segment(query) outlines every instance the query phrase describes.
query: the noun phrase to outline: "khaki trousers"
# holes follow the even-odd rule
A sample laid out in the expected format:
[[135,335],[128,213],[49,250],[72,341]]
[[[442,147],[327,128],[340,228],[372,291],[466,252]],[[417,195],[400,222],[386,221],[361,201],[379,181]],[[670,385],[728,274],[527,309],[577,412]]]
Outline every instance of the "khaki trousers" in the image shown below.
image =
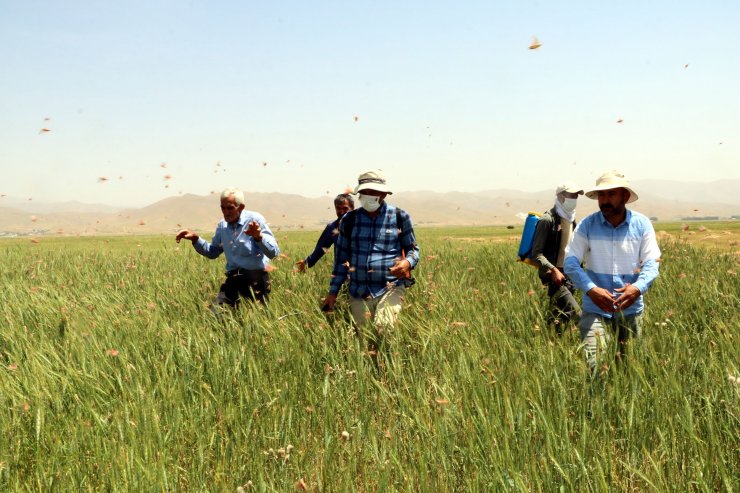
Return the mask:
[[603,364],[604,354],[609,351],[608,347],[612,338],[610,332],[614,333],[617,338],[617,344],[613,351],[617,361],[623,360],[627,353],[627,344],[630,339],[640,339],[641,332],[642,313],[627,315],[616,313],[610,319],[594,313],[584,312],[581,317],[579,324],[581,340],[587,362],[593,374],[597,369],[597,365]]
[[370,329],[375,329],[375,334],[370,335],[371,339],[374,336],[381,336],[393,328],[400,313],[405,289],[403,286],[394,286],[379,297],[366,299],[350,297],[350,309],[358,334],[363,335]]

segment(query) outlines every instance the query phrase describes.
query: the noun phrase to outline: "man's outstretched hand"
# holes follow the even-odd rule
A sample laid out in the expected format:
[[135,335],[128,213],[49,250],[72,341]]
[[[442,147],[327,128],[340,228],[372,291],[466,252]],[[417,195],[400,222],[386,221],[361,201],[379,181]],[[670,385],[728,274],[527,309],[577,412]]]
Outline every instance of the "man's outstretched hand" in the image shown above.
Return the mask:
[[194,243],[199,239],[199,236],[195,233],[187,229],[182,229],[184,230],[179,231],[175,239],[177,243],[180,243],[180,240],[183,239],[189,240]]

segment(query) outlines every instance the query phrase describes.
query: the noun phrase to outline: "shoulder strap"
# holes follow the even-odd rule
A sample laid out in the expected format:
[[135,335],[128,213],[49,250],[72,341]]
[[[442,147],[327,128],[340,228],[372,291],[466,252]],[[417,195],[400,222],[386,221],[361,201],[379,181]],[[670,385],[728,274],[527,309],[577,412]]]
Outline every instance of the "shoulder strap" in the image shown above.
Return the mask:
[[556,234],[559,224],[560,226],[560,218],[555,209],[554,208],[549,210],[548,209],[549,216],[550,214],[551,226],[551,231]]

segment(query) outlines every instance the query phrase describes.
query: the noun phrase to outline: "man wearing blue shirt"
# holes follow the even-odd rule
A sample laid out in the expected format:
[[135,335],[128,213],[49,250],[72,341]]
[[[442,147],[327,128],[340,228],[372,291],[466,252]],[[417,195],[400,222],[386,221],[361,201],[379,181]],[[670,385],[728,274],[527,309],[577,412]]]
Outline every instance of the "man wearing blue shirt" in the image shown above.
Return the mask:
[[595,371],[600,350],[610,341],[609,331],[615,332],[618,340],[617,361],[626,355],[626,343],[632,337],[639,338],[641,331],[641,320],[644,306],[642,297],[658,276],[660,252],[653,227],[648,218],[641,214],[627,209],[626,204],[636,201],[638,197],[622,174],[611,170],[599,177],[593,190],[586,192],[587,197],[598,200],[600,211],[587,216],[575,229],[572,240],[566,249],[564,267],[565,273],[585,295],[582,304],[583,313],[579,325],[581,338],[591,372]]
[[328,294],[323,303],[324,309],[333,309],[340,288],[349,275],[350,310],[359,335],[364,335],[366,327],[371,326],[376,334],[370,334],[373,340],[392,328],[400,312],[405,288],[413,283],[410,272],[419,262],[419,251],[410,216],[405,212],[385,202],[385,197],[391,193],[382,170],[371,170],[360,175],[355,193],[359,193],[361,208],[347,213],[341,220],[339,227],[340,233],[336,243],[334,268]]
[[335,246],[339,233],[339,221],[347,212],[354,209],[354,201],[349,193],[343,193],[336,196],[334,200],[334,205],[337,219],[327,224],[318,241],[313,252],[305,258],[295,263],[298,271],[303,272],[308,268],[313,267],[329,250],[333,246]]
[[279,248],[276,240],[266,223],[265,219],[261,214],[245,210],[244,195],[241,190],[231,188],[223,191],[220,199],[223,218],[218,224],[211,244],[201,238],[195,233],[187,229],[181,230],[176,236],[177,243],[182,239],[190,240],[198,253],[210,259],[215,259],[223,253],[226,258],[226,279],[221,287],[214,304],[221,305],[226,304],[232,307],[237,306],[242,298],[263,303],[267,301],[271,288],[268,271],[271,259],[279,255]]

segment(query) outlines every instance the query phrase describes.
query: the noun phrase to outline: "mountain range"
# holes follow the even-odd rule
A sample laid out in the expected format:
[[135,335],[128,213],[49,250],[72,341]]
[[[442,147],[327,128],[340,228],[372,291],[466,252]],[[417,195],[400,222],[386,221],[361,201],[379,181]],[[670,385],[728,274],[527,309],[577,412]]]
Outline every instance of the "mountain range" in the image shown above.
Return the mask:
[[[98,235],[174,233],[182,228],[192,229],[208,236],[221,216],[218,195],[214,194],[205,196],[186,194],[167,198],[141,208],[118,208],[101,204],[86,204],[78,202],[41,203],[10,197],[0,197],[0,235]],[[394,193],[386,200],[410,212],[415,224],[422,226],[484,225],[521,225],[528,211],[541,212],[551,207],[554,200],[554,190],[527,192],[498,189],[472,193],[419,191]],[[629,207],[660,221],[740,217],[740,180],[726,180],[707,183],[690,183],[662,180],[633,181],[633,187],[640,199]],[[247,209],[257,211],[264,215],[274,230],[318,230],[335,217],[332,202],[333,196],[310,198],[292,194],[255,192],[246,192]],[[583,197],[578,202],[578,214],[581,218],[597,209],[596,201]]]

